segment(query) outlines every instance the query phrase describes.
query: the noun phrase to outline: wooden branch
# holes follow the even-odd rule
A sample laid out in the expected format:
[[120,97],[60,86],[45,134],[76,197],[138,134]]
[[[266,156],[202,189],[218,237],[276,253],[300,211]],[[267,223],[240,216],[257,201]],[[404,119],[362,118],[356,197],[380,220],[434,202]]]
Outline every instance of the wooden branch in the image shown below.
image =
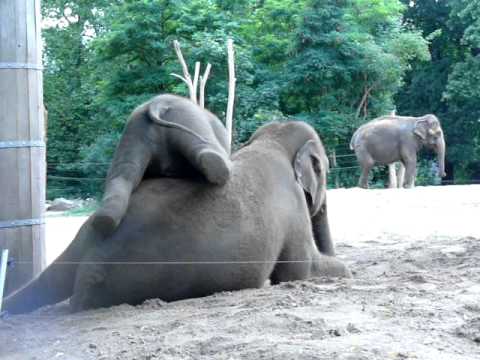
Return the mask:
[[171,74],[181,79],[187,84],[189,90],[190,98],[194,103],[197,103],[196,94],[195,96],[196,91],[193,86],[193,83],[190,75],[185,61],[183,55],[181,51],[179,42],[176,40],[173,41],[175,51],[182,67],[183,73],[183,77],[180,76],[176,74]]
[[231,151],[232,136],[233,122],[233,116],[235,93],[235,86],[236,80],[235,76],[234,55],[233,39],[228,39],[227,42],[228,63],[229,75],[229,84],[228,97],[226,119],[226,126],[228,138],[229,150]]
[[211,68],[211,64],[209,63],[208,63],[204,73],[203,76],[200,76],[200,85],[199,104],[203,109],[205,105],[205,89],[206,83],[208,79]]
[[360,115],[361,110],[363,109],[364,105],[367,100],[370,93],[373,88],[373,86],[369,88],[365,86],[365,90],[361,100],[357,108],[355,119],[358,119]]
[[170,73],[170,75],[176,77],[180,79],[188,85],[188,80],[183,77],[180,75],[174,73]]
[[196,103],[198,104],[197,92],[199,76],[200,68],[200,62],[196,62],[195,64],[195,68],[193,84],[193,96],[194,98]]

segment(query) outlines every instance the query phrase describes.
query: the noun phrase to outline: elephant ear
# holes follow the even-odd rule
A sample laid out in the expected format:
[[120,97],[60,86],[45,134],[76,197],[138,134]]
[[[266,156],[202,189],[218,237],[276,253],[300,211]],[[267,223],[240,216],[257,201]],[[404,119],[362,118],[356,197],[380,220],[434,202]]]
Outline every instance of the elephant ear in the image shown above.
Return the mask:
[[427,136],[428,127],[428,121],[425,119],[420,119],[415,122],[414,131],[413,129],[414,134],[421,138],[423,140],[425,140]]
[[314,140],[309,140],[299,149],[295,157],[294,164],[294,169],[296,180],[307,194],[308,193],[311,199],[310,210],[313,215],[320,209],[321,195],[319,189],[319,176],[321,169],[320,160],[320,156]]

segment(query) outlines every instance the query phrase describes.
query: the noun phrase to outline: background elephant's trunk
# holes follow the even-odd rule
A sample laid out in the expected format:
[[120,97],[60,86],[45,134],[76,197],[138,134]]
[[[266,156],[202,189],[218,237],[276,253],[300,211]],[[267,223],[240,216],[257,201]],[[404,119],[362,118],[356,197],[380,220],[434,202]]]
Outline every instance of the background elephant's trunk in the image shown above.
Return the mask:
[[443,177],[442,178],[446,176],[445,169],[445,142],[442,134],[442,136],[438,139],[436,149],[438,165],[438,173],[439,177]]

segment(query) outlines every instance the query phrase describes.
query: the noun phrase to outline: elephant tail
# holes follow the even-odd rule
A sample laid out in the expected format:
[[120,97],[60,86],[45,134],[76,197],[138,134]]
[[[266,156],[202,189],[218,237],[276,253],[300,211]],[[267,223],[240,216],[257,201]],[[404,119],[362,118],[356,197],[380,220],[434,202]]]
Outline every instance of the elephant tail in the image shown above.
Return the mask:
[[355,142],[358,134],[358,129],[357,129],[352,136],[351,140],[350,141],[350,145],[349,143],[350,150],[354,150],[355,146]]
[[151,104],[148,108],[148,115],[153,122],[158,125],[161,126],[178,129],[183,131],[195,137],[204,143],[209,143],[209,141],[192,130],[180,124],[178,124],[162,119],[162,117],[169,111],[169,107],[165,105],[161,104]]
[[42,272],[39,276],[28,283],[5,298],[2,309],[8,313],[13,314],[27,313],[46,305],[54,304],[67,299],[73,294],[73,289],[78,265],[82,258],[85,251],[93,241],[100,241],[92,230],[89,220],[81,228],[72,242],[58,258]]

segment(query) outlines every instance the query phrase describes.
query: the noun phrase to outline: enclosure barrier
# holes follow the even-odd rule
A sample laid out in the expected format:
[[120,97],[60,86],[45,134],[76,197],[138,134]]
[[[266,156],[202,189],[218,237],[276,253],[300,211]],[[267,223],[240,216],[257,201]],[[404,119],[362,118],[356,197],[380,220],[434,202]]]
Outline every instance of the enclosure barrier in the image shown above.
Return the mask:
[[43,270],[45,263],[44,213],[46,168],[45,163],[43,88],[40,0],[1,0],[0,5],[0,172],[0,188],[2,192],[2,200],[0,204],[0,249],[9,249],[8,255],[18,260],[30,261],[31,265],[13,268],[9,268],[7,280],[5,280],[7,253],[2,253],[2,268],[1,291],[7,295]]

